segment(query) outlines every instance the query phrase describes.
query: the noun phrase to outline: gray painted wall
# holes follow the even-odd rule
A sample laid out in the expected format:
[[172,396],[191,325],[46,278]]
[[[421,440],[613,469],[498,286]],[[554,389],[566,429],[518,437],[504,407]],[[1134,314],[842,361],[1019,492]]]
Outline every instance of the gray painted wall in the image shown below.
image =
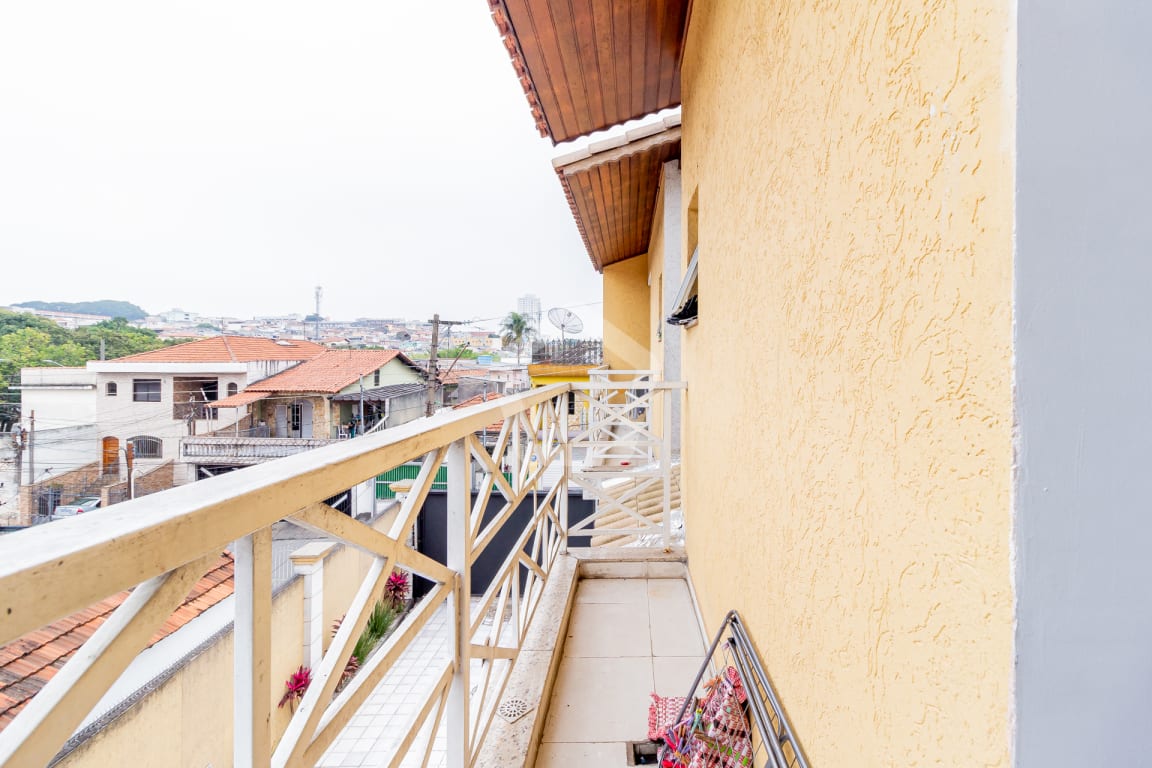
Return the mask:
[[1017,570],[1017,706],[1016,765],[1026,768],[1115,765],[1152,767],[1152,344],[1152,43],[1152,5],[1128,0],[1020,0],[1019,17],[1017,173],[1016,364],[1019,446],[1016,508]]
[[[665,381],[681,381],[681,344],[684,328],[665,323],[664,319],[672,313],[682,277],[681,262],[682,181],[679,159],[663,163],[663,209],[660,213],[663,218],[663,294],[660,299],[663,310],[658,320],[662,326],[663,376]],[[672,453],[677,457],[680,453],[682,393],[674,390],[669,393],[667,401],[671,406]]]

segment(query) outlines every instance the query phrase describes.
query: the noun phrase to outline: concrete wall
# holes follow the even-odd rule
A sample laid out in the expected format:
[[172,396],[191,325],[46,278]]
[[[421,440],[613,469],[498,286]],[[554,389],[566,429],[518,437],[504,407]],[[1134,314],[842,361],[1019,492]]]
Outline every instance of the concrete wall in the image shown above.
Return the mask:
[[649,365],[649,288],[647,282],[647,257],[641,256],[607,266],[603,273],[603,318],[604,328],[603,349],[604,363],[612,368],[629,370],[646,369]]
[[25,428],[28,428],[28,418],[32,412],[36,413],[37,429],[57,429],[94,424],[96,414],[96,375],[83,368],[25,368],[21,370],[21,407]]
[[683,267],[695,237],[700,245],[700,322],[684,332],[684,501],[690,571],[710,630],[730,607],[741,610],[814,766],[1005,765],[1009,759],[1013,601],[1010,577],[1012,421],[1011,340],[1015,33],[1012,2],[769,3],[737,0],[694,4],[683,65]]
[[1152,451],[1152,313],[1148,312],[1152,272],[1152,216],[1148,214],[1152,104],[1146,96],[1152,57],[1147,38],[1152,12],[1146,4],[1079,0],[1057,4],[1027,0],[1019,5],[1019,99],[1017,153],[1016,349],[1019,447],[1016,493],[1017,587],[1017,765],[1024,767],[1086,765],[1152,766],[1152,738],[1147,725],[1152,706],[1152,607],[1147,543],[1152,534],[1152,475],[1147,468]]

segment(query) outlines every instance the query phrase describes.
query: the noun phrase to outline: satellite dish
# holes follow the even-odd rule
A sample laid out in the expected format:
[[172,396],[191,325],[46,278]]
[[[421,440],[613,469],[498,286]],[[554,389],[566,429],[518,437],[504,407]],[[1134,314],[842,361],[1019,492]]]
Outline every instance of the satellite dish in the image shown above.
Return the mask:
[[551,323],[559,329],[563,335],[571,333],[576,334],[580,333],[583,329],[583,322],[576,314],[565,308],[556,307],[549,310],[548,317]]
[[556,307],[548,310],[548,317],[551,323],[559,329],[561,333],[562,349],[566,349],[566,334],[579,334],[583,329],[583,322],[576,314],[565,308]]

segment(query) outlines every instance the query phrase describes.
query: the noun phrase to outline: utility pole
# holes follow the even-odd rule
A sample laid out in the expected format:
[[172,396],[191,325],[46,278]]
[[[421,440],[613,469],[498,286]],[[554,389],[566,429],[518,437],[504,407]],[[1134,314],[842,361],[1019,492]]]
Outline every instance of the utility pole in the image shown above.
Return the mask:
[[426,416],[431,416],[435,412],[436,394],[439,387],[439,376],[437,365],[439,342],[439,329],[441,325],[445,326],[449,335],[452,326],[466,324],[466,321],[449,321],[441,320],[439,314],[434,314],[433,318],[429,321],[432,325],[432,336],[430,350],[428,372],[428,385],[426,403]]
[[126,463],[129,499],[135,499],[135,493],[133,473],[134,467],[134,444],[130,439],[125,446],[125,455]]
[[25,446],[25,438],[22,425],[17,424],[16,428],[12,430],[11,435],[15,456],[15,483],[18,489],[21,484],[22,480],[22,457]]
[[314,340],[319,342],[321,337],[320,330],[321,317],[320,314],[321,309],[322,287],[317,285],[315,288],[315,305]]
[[439,328],[440,320],[438,314],[434,314],[432,320],[432,333],[428,366],[426,397],[426,416],[432,416],[435,410],[435,401],[439,380],[437,368],[437,360],[439,340]]
[[33,409],[30,414],[30,428],[27,437],[28,463],[29,463],[28,478],[28,484],[33,486],[35,479],[34,452],[35,416],[35,412]]

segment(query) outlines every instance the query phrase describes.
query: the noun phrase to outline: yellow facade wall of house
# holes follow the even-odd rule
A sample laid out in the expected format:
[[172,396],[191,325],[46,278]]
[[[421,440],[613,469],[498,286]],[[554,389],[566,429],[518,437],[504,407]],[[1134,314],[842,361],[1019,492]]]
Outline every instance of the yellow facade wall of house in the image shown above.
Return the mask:
[[710,631],[730,607],[742,612],[813,766],[946,765],[1006,766],[1010,758],[1013,616],[1011,575],[1013,163],[1015,58],[1013,4],[1000,0],[945,4],[913,0],[870,3],[695,2],[683,66],[684,262],[699,233],[700,324],[683,332],[686,397],[683,479],[690,572]]
[[[101,768],[112,765],[136,765],[160,768],[183,768],[187,766],[232,766],[232,708],[227,704],[233,700],[233,635],[229,631],[167,680],[58,763],[63,768]],[[273,740],[279,740],[292,716],[289,707],[277,708],[287,678],[303,661],[303,580],[298,578],[279,592],[273,600],[272,628],[271,689]],[[324,647],[330,642],[333,622],[344,614],[370,565],[371,556],[347,545],[326,557],[324,572]],[[376,529],[382,529],[391,522],[391,517],[377,521]]]
[[647,280],[647,257],[642,255],[606,266],[603,272],[603,332],[604,364],[614,369],[623,370],[647,369],[649,362],[649,288]]

